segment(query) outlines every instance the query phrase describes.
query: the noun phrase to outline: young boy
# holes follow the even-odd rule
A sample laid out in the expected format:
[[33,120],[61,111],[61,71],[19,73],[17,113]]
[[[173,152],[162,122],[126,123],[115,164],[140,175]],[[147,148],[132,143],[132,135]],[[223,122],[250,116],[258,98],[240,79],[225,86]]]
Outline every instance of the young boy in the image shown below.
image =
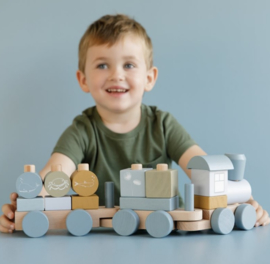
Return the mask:
[[[155,107],[142,105],[143,94],[152,90],[156,81],[158,74],[157,68],[153,66],[152,43],[145,30],[138,22],[124,15],[117,15],[113,16],[107,15],[94,22],[86,31],[80,42],[79,49],[79,69],[76,74],[80,86],[83,91],[91,94],[95,101],[96,105],[85,110],[82,115],[76,117],[71,126],[67,128],[58,141],[48,162],[40,173],[43,179],[52,164],[62,164],[62,170],[70,176],[79,163],[89,163],[90,170],[98,176],[100,184],[97,194],[100,198],[100,204],[104,204],[104,181],[111,181],[115,182],[115,203],[118,204],[120,194],[119,171],[129,167],[133,163],[142,163],[144,167],[150,167],[155,168],[157,163],[166,163],[171,165],[173,159],[186,173],[190,177],[190,171],[186,169],[187,164],[193,156],[206,154],[191,138],[181,125],[168,113],[160,111]],[[13,232],[14,227],[13,223],[17,194],[13,193],[11,197],[11,204],[4,205],[2,209],[4,214],[0,218],[0,232]],[[257,210],[257,225],[269,224],[268,214],[254,201],[249,201]]]

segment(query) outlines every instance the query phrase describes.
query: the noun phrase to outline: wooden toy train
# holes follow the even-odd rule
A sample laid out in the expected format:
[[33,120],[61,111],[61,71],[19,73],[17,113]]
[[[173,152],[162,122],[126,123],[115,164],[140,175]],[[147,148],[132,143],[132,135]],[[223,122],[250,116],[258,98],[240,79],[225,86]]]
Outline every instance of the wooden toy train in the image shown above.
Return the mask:
[[[34,165],[26,165],[24,173],[17,179],[16,186],[19,196],[17,200],[17,210],[15,214],[15,230],[22,230],[30,237],[41,237],[50,229],[66,229],[75,236],[82,236],[88,234],[93,227],[109,227],[114,229],[119,235],[128,236],[140,229],[146,229],[149,234],[154,237],[165,237],[174,229],[178,230],[193,231],[211,229],[220,234],[227,234],[231,232],[235,225],[239,228],[245,230],[252,229],[256,221],[256,210],[250,205],[245,203],[251,198],[251,188],[248,182],[243,178],[245,167],[245,156],[241,154],[227,154],[223,155],[215,155],[197,156],[191,159],[187,168],[192,170],[192,184],[185,184],[185,208],[179,208],[178,185],[178,177],[177,170],[169,169],[167,164],[158,164],[156,169],[143,169],[141,164],[133,164],[130,169],[120,170],[120,206],[114,206],[114,186],[112,182],[105,182],[105,206],[99,206],[99,198],[95,193],[98,187],[98,177],[90,171],[88,164],[79,164],[78,170],[73,173],[70,178],[62,171],[59,165],[52,166],[51,172],[46,175],[44,181],[44,187],[50,196],[36,196],[40,193],[43,183],[40,176],[35,173]],[[76,195],[68,195],[71,185]]]

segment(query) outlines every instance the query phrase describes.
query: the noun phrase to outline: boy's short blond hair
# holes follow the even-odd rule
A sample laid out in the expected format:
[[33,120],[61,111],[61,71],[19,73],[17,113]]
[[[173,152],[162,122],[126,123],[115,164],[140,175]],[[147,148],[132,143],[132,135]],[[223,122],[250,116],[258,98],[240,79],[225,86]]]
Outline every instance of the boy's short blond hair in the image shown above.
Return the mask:
[[88,48],[95,45],[99,45],[108,44],[109,47],[116,43],[120,39],[128,33],[134,34],[142,39],[145,44],[145,57],[147,68],[150,69],[153,65],[153,52],[152,43],[150,38],[147,34],[145,29],[138,22],[131,18],[125,15],[121,14],[115,15],[106,15],[97,20],[90,25],[82,37],[79,44],[79,61],[78,66],[80,71],[84,73],[85,70],[86,56]]

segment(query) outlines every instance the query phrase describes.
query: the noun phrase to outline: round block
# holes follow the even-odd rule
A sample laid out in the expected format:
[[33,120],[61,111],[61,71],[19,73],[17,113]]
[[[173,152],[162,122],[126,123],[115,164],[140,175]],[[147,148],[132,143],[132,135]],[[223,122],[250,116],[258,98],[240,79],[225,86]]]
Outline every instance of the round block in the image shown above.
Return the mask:
[[160,238],[164,237],[170,234],[173,229],[174,226],[172,217],[167,212],[159,210],[159,211],[152,212],[152,213],[148,215],[148,216],[145,223],[147,232],[153,237]]
[[86,211],[81,209],[77,209],[70,212],[66,219],[66,225],[68,230],[72,235],[77,236],[83,236],[89,233],[92,228],[93,224],[93,221],[91,215]]
[[122,209],[124,210],[119,210],[114,216],[112,222],[113,227],[116,233],[117,233],[122,236],[127,236],[131,235],[135,232],[137,231],[139,224],[139,218],[138,216],[133,210],[129,209]]
[[231,161],[233,163],[234,169],[228,171],[228,180],[235,181],[240,181],[244,179],[244,175],[246,163],[246,158],[244,154],[225,154]]
[[72,183],[72,187],[74,191],[78,194],[82,196],[89,196],[93,194],[97,191],[99,184],[98,178],[97,177],[93,172],[85,170],[78,170],[73,173],[71,177]]
[[238,228],[245,230],[249,230],[253,228],[256,222],[256,213],[255,209],[252,205],[248,204],[240,204],[242,205],[238,206],[235,212],[235,223]]
[[45,235],[49,228],[49,221],[46,215],[40,211],[31,211],[25,215],[22,221],[22,228],[24,232],[27,236],[35,238],[38,237]]
[[132,164],[131,166],[131,170],[142,170],[142,164]]
[[229,234],[232,230],[234,226],[235,222],[234,214],[233,213],[230,209],[226,208],[217,208],[213,213],[211,217],[211,226],[214,232],[221,234]]
[[168,164],[157,164],[156,169],[159,171],[167,171],[168,169]]
[[51,171],[45,176],[44,185],[45,188],[49,195],[56,197],[61,197],[66,195],[69,191],[71,187],[71,182],[69,177],[64,172],[60,171]]
[[43,185],[41,177],[36,173],[34,172],[25,172],[17,178],[16,183],[16,188],[18,195],[24,198],[34,198],[40,194]]

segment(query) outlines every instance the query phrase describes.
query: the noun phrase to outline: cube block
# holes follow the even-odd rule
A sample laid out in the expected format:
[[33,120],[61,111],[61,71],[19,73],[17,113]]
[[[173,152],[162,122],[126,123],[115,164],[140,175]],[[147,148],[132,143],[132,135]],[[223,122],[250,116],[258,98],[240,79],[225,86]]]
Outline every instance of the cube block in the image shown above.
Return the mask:
[[70,196],[58,197],[47,196],[44,198],[45,202],[45,210],[49,211],[50,209],[51,211],[58,210],[71,210],[71,198]]
[[222,207],[227,207],[227,197],[226,195],[218,196],[203,196],[195,195],[194,198],[194,206],[197,208],[205,209],[209,210]]
[[72,209],[98,209],[99,205],[99,197],[95,194],[92,195],[87,197],[79,196],[73,196],[71,197],[72,201]]
[[36,211],[34,210],[43,211],[44,209],[44,198],[41,196],[37,196],[39,197],[29,199],[20,197],[17,198],[17,211]]

